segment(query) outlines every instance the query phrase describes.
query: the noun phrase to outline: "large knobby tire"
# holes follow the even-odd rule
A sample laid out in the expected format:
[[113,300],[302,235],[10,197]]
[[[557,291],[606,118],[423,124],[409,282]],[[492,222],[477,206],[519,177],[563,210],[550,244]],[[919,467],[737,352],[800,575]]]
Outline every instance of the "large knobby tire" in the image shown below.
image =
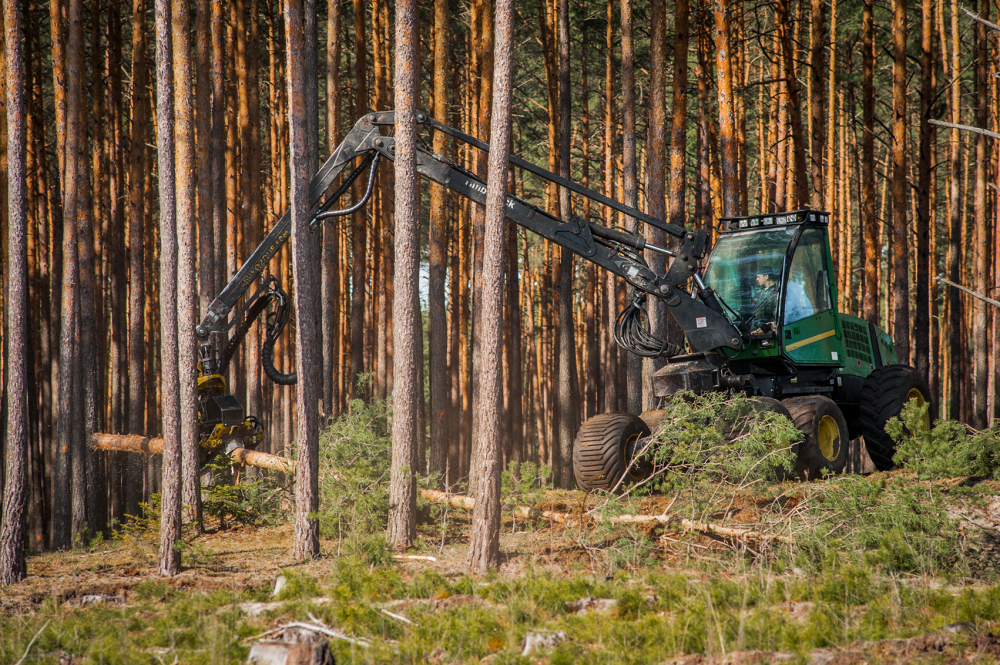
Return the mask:
[[841,473],[846,465],[848,455],[849,439],[847,423],[839,407],[830,399],[824,396],[813,395],[786,399],[782,403],[786,406],[795,426],[804,436],[798,445],[795,473],[804,480],[814,480],[822,478],[824,470],[834,473]]
[[924,425],[929,430],[931,422],[936,415],[935,405],[926,382],[915,369],[906,365],[897,364],[876,368],[866,379],[862,388],[859,419],[867,451],[877,469],[881,471],[891,469],[894,465],[893,458],[896,451],[895,441],[884,431],[888,420],[900,414],[907,401],[916,400],[919,405],[931,403]]
[[[608,413],[595,416],[583,423],[574,441],[573,454],[573,469],[578,486],[585,491],[612,490],[625,473],[631,455],[639,439],[650,436],[650,432],[643,420],[634,415],[626,413]],[[633,468],[622,485],[641,478],[647,472],[641,468]]]

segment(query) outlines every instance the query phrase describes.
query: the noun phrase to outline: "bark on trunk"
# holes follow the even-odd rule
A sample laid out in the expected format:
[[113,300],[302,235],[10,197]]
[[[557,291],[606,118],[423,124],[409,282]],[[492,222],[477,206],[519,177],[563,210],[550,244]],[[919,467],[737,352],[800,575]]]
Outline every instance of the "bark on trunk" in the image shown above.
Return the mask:
[[892,221],[893,301],[893,334],[897,356],[900,362],[910,364],[909,278],[908,271],[908,207],[907,157],[909,149],[907,133],[906,101],[906,36],[907,32],[906,9],[906,0],[894,0],[893,27],[894,60],[893,73],[893,117]]
[[[560,326],[559,365],[559,409],[560,485],[569,488],[572,484],[571,460],[573,440],[579,425],[576,355],[576,345],[573,315],[573,253],[562,247],[560,252],[559,317]],[[571,133],[570,110],[570,45],[568,0],[559,0],[559,55],[560,141],[559,173],[563,178],[570,179],[570,153]],[[569,189],[560,188],[560,217],[566,221],[571,220],[572,210]]]
[[[448,223],[445,188],[438,185],[431,185],[430,198],[428,311],[430,402],[430,474],[443,473],[446,464],[449,438],[448,426],[451,421],[448,407],[446,354],[447,350],[447,326],[445,308],[445,282],[447,267],[447,251],[446,246]],[[433,118],[446,122],[448,107],[448,68],[449,22],[447,0],[434,0],[434,21]],[[442,132],[434,132],[432,150],[439,155],[445,155],[447,150],[447,135]]]
[[[352,216],[352,258],[353,264],[351,280],[352,293],[351,310],[351,350],[350,393],[352,399],[362,399],[365,395],[358,382],[364,371],[364,325],[366,301],[365,286],[367,278],[365,260],[365,254],[367,242],[366,213],[362,211]],[[356,90],[355,101],[357,118],[368,112],[368,102],[365,3],[361,0],[354,0],[356,70],[355,75]],[[355,201],[359,192],[355,186]]]
[[[635,67],[632,18],[632,0],[621,0],[620,18],[622,35],[621,39],[622,59],[622,138],[623,202],[632,207],[637,207],[638,201],[636,155],[636,123],[635,108],[636,104],[634,71]],[[627,411],[637,415],[642,411],[642,393],[641,358],[632,354],[627,354]],[[625,223],[626,230],[634,234],[638,232],[638,221],[628,217]],[[634,295],[634,289],[629,286],[626,297],[630,302]]]
[[874,81],[875,55],[873,11],[874,0],[865,0],[862,21],[862,46],[863,60],[862,93],[863,136],[862,143],[861,200],[861,214],[864,233],[864,291],[863,316],[870,324],[879,325],[879,294],[878,265],[881,253],[878,238],[879,224],[876,216],[874,171],[875,165],[874,140],[875,98]]
[[176,223],[173,85],[172,75],[171,0],[156,0],[157,147],[158,157],[160,214],[160,328],[161,346],[162,426],[164,449],[162,468],[160,544],[158,571],[160,575],[173,576],[180,572],[180,553],[177,548],[181,534],[182,464],[181,411],[178,360],[178,309],[177,266],[178,252]]
[[916,285],[915,314],[913,332],[913,354],[916,370],[929,382],[930,319],[929,280],[931,217],[931,189],[933,185],[932,177],[931,146],[933,138],[933,126],[928,121],[931,117],[931,106],[933,98],[933,8],[931,0],[923,0],[921,20],[921,61],[920,122],[919,195],[916,222],[916,268],[915,273]]
[[415,477],[418,443],[418,373],[414,361],[419,331],[414,325],[416,314],[420,239],[419,218],[420,189],[416,166],[417,133],[416,116],[419,93],[417,63],[419,44],[416,0],[403,0],[397,3],[395,63],[396,68],[395,95],[396,146],[395,161],[395,272],[393,302],[393,374],[392,465],[390,485],[390,504],[387,533],[388,543],[402,550],[411,546],[415,537],[416,497]]
[[[738,160],[735,131],[735,120],[730,29],[730,15],[729,0],[713,0],[715,27],[716,62],[718,78],[719,124],[720,155],[722,179],[722,217],[739,215]],[[778,0],[779,8],[784,2],[787,12],[787,0]],[[790,52],[787,57],[791,58]]]
[[498,0],[495,15],[496,44],[494,65],[493,110],[491,125],[492,149],[489,155],[489,170],[486,207],[481,311],[483,324],[480,335],[480,379],[476,401],[478,472],[475,488],[476,505],[474,509],[470,538],[469,565],[474,572],[482,573],[499,565],[500,497],[500,450],[502,375],[502,301],[503,297],[505,206],[511,125],[513,0]]
[[201,524],[201,504],[199,476],[199,452],[197,384],[197,354],[196,339],[192,332],[198,322],[196,235],[198,223],[195,175],[197,166],[196,155],[192,80],[193,68],[191,63],[190,10],[187,0],[173,0],[171,22],[172,34],[173,78],[175,173],[175,205],[177,244],[177,278],[178,382],[180,394],[180,405],[183,478],[183,504],[188,507],[190,518]]
[[320,395],[319,372],[314,360],[320,350],[318,301],[320,296],[313,260],[312,240],[309,225],[309,183],[311,176],[309,169],[308,133],[309,129],[304,41],[305,37],[305,20],[302,0],[287,0],[284,9],[287,55],[287,81],[290,143],[292,268],[294,285],[295,327],[295,361],[298,377],[296,388],[296,446],[295,529],[293,556],[296,560],[314,559],[319,553],[318,519],[314,516],[318,509],[318,400]]
[[[145,235],[146,231],[145,202],[145,174],[147,145],[150,141],[149,102],[147,89],[149,80],[146,52],[148,47],[146,17],[148,7],[147,0],[134,0],[132,27],[132,92],[131,96],[132,116],[129,158],[129,329],[128,333],[129,375],[128,433],[145,434],[146,385],[144,365],[146,344],[145,325],[146,292],[145,287]],[[125,514],[138,515],[139,505],[143,498],[143,470],[142,459],[134,456],[126,456]]]
[[[337,379],[341,372],[339,367],[340,345],[340,322],[341,310],[338,300],[340,289],[339,241],[340,224],[328,223],[323,226],[322,277],[323,402],[323,412],[326,417],[335,417],[340,411],[340,393]],[[327,87],[326,130],[327,153],[331,154],[339,142],[341,106],[341,72],[340,68],[341,50],[341,2],[337,0],[328,0],[328,9],[326,52],[326,83]]]
[[[971,282],[978,293],[985,293],[988,287],[990,249],[987,213],[986,188],[989,167],[990,151],[987,136],[975,133],[975,142],[974,231],[972,246],[975,278]],[[973,386],[972,425],[980,429],[987,427],[988,375],[987,315],[985,302],[974,298],[972,323],[974,382]],[[979,22],[975,22],[976,50],[976,115],[974,125],[985,128],[988,120],[988,60],[990,52],[985,26]],[[980,0],[979,14],[983,19],[989,20],[990,4],[985,0]],[[906,321],[898,318],[899,306],[897,302],[897,321]]]
[[3,24],[6,71],[7,170],[7,272],[4,304],[6,325],[4,334],[5,358],[4,362],[6,395],[5,462],[2,517],[0,524],[0,586],[16,583],[26,577],[25,542],[25,517],[28,500],[28,452],[29,434],[27,381],[31,368],[28,307],[28,239],[25,106],[24,96],[25,73],[22,6],[18,0],[5,0],[3,8]]

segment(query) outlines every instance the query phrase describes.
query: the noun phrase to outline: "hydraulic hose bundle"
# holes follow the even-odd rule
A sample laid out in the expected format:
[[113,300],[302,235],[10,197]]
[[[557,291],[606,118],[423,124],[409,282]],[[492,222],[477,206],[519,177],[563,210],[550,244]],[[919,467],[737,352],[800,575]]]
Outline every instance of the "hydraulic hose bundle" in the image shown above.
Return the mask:
[[256,320],[272,301],[276,304],[274,311],[267,315],[265,338],[261,348],[261,360],[262,368],[266,376],[275,383],[281,385],[294,385],[297,381],[297,372],[283,374],[274,365],[274,346],[289,318],[288,295],[274,280],[270,289],[261,295],[251,306],[220,354],[220,374],[225,374],[233,355]]
[[636,292],[632,303],[621,312],[616,321],[614,331],[614,338],[619,346],[636,355],[647,358],[670,357],[681,354],[684,350],[680,347],[651,335],[649,328],[649,318],[645,307],[646,295],[641,292]]

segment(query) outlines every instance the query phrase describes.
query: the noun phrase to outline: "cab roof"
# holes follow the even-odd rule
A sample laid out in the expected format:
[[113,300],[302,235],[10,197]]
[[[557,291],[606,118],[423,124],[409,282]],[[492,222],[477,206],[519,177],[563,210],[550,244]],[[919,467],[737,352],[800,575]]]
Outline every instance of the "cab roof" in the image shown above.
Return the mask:
[[756,228],[795,225],[809,223],[829,224],[829,213],[807,209],[797,211],[740,217],[728,217],[720,219],[720,233],[727,233]]

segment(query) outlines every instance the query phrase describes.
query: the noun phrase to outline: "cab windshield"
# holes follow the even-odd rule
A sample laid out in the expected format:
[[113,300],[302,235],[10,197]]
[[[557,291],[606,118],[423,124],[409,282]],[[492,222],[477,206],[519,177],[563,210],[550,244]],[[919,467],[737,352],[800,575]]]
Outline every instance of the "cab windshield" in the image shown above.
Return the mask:
[[783,227],[721,236],[713,249],[703,280],[708,287],[714,289],[727,310],[727,314],[741,332],[765,331],[776,327],[780,288],[787,249],[796,232],[796,227]]

